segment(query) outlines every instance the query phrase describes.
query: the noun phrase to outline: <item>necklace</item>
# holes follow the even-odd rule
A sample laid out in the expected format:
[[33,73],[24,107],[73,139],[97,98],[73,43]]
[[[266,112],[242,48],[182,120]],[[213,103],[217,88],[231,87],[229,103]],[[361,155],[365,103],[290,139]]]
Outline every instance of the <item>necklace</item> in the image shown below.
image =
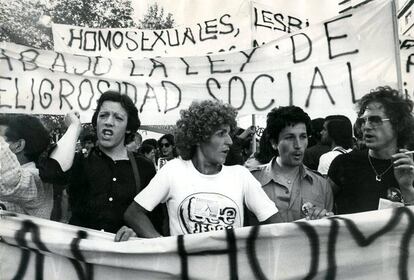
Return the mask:
[[381,182],[382,178],[383,174],[384,175],[392,168],[393,164],[392,161],[389,167],[387,167],[385,171],[384,171],[380,174],[378,174],[378,173],[373,165],[372,160],[371,162],[371,158],[368,153],[368,160],[372,169],[374,172],[376,176],[375,178],[377,182]]
[[280,173],[278,174],[286,183],[290,185],[291,184],[294,182],[298,174],[299,170],[299,168],[294,168],[294,170],[287,173],[282,172],[281,168],[282,166],[281,160],[280,157],[277,157],[276,160],[277,164],[278,164],[280,169]]

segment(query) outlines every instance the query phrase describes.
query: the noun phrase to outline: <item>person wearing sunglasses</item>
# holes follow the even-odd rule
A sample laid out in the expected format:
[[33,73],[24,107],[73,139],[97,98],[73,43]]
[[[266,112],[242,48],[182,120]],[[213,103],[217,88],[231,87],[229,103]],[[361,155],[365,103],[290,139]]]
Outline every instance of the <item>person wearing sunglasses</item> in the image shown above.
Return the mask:
[[347,154],[337,156],[333,161],[328,172],[328,176],[335,195],[336,209],[337,214],[344,214],[375,210],[378,209],[379,198],[388,199],[387,195],[390,189],[399,190],[402,195],[402,199],[405,204],[414,204],[414,190],[413,186],[414,176],[414,163],[411,154],[407,153],[410,146],[414,139],[414,119],[412,114],[413,102],[392,88],[386,86],[377,88],[361,98],[358,105],[359,111],[356,125],[361,128],[363,139],[367,149],[363,150],[355,150]]
[[158,141],[159,154],[160,156],[157,160],[157,170],[161,169],[168,161],[176,157],[177,157],[177,153],[175,145],[174,136],[171,134],[164,134]]

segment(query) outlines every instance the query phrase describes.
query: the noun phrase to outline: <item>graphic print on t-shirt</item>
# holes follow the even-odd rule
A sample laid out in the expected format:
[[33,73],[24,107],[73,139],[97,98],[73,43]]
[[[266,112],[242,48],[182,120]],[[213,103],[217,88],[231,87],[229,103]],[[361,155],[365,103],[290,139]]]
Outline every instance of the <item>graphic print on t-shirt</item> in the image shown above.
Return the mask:
[[241,227],[240,211],[236,203],[231,199],[223,194],[215,193],[194,193],[184,199],[178,207],[178,212],[180,227],[184,233],[198,233],[231,228],[236,227]]

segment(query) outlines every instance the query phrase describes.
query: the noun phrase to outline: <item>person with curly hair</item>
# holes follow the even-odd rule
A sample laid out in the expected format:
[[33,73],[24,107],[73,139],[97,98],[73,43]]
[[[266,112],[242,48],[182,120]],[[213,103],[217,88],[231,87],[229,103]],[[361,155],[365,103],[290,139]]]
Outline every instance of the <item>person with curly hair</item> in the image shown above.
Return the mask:
[[236,127],[236,111],[232,106],[216,101],[210,101],[195,102],[186,110],[181,110],[181,116],[176,125],[176,144],[178,152],[181,157],[171,160],[160,170],[147,187],[135,197],[135,201],[129,206],[124,216],[128,225],[133,228],[138,236],[151,238],[160,236],[148,218],[147,213],[153,210],[159,203],[166,202],[168,211],[170,230],[172,235],[199,233],[209,231],[242,227],[244,214],[244,203],[250,211],[254,213],[260,222],[269,223],[281,221],[276,207],[247,169],[239,165],[231,166],[223,166],[232,142],[231,135]]
[[391,87],[379,87],[362,97],[359,102],[359,109],[357,122],[363,133],[363,139],[367,148],[366,150],[355,150],[350,153],[341,155],[335,158],[330,167],[328,173],[329,180],[334,191],[337,210],[337,214],[346,214],[374,210],[378,209],[380,198],[390,199],[387,194],[397,191],[401,193],[403,202],[410,205],[414,203],[414,190],[413,186],[414,176],[414,162],[407,149],[413,140],[414,126],[414,119],[412,114],[413,102]]

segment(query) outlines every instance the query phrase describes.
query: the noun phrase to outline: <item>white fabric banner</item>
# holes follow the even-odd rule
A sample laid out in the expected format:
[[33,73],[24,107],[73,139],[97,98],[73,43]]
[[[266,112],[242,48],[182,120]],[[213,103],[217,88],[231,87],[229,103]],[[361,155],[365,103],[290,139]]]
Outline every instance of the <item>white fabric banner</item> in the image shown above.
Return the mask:
[[336,1],[328,0],[291,0],[287,1],[283,0],[274,0],[270,1],[262,0],[252,1],[252,12],[253,46],[258,46],[283,36],[297,31],[307,27],[312,24],[315,24],[333,17],[337,16],[339,11],[339,6]]
[[414,96],[414,37],[405,36],[401,38],[400,46],[401,68],[404,93],[404,94],[412,99]]
[[76,26],[59,24],[53,24],[52,29],[54,41],[54,51],[91,56],[99,56],[121,58],[132,58],[137,59],[146,57],[169,56],[193,56],[238,50],[249,49],[251,46],[251,36],[250,19],[245,13],[241,14],[233,14],[223,13],[219,17],[201,21],[192,25],[182,26],[173,29],[155,30],[144,30],[129,28],[109,28],[105,29],[80,27]]
[[344,14],[271,42],[258,48],[228,54],[191,57],[169,57],[126,60],[66,54],[57,52],[39,50],[23,46],[4,43],[0,45],[0,111],[7,113],[32,113],[63,114],[73,109],[80,111],[84,121],[89,121],[95,107],[95,101],[103,91],[113,89],[128,94],[136,104],[143,124],[174,124],[178,117],[180,109],[187,108],[192,101],[215,98],[231,104],[240,110],[240,116],[254,114],[267,113],[272,107],[292,104],[302,107],[313,117],[325,116],[331,114],[344,114],[354,119],[354,102],[371,89],[381,85],[397,86],[397,76],[393,35],[391,1],[375,1],[352,13]]
[[[60,24],[52,24],[55,51],[82,55],[130,58],[136,58],[166,56],[193,56],[238,50],[243,50],[258,46],[316,23],[336,16],[340,12],[352,8],[352,1],[314,0],[287,0],[228,1],[214,0],[207,2],[179,0],[176,5],[183,9],[176,8],[174,13],[178,16],[176,28],[161,30],[142,30],[130,28],[90,28]],[[188,16],[180,17],[181,13]]]
[[135,239],[120,243],[113,242],[114,235],[22,215],[13,217],[7,216],[8,212],[0,212],[0,271],[2,280],[17,279],[164,279],[357,279],[411,279],[414,275],[414,267],[410,258],[414,250],[414,244],[411,240],[414,226],[414,207],[391,209],[340,216],[309,222],[303,221],[197,234],[150,239]]

